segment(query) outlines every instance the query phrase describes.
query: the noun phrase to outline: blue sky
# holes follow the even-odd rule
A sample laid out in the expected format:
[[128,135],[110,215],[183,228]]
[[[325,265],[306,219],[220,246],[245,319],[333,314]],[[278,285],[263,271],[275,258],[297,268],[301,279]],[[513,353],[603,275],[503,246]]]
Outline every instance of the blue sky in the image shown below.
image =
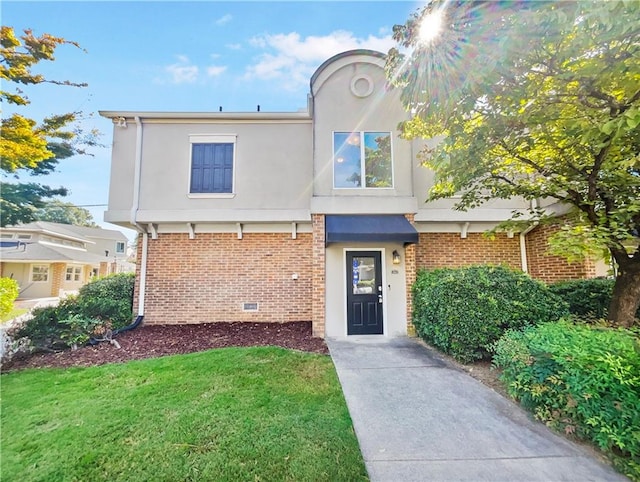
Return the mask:
[[[36,34],[48,33],[78,42],[87,52],[68,46],[58,48],[55,62],[40,63],[35,69],[51,79],[89,83],[87,88],[40,85],[26,90],[32,104],[15,110],[38,120],[49,114],[78,111],[94,115],[83,122],[84,127],[100,129],[102,143],[110,147],[112,138],[112,122],[98,117],[97,110],[176,111],[217,111],[220,105],[226,111],[254,111],[259,103],[262,111],[295,111],[305,106],[310,76],[323,61],[339,52],[356,48],[368,48],[385,52],[392,46],[391,31],[394,24],[404,23],[411,13],[422,6],[424,2],[385,1],[369,2],[218,2],[210,1],[188,2],[76,2],[36,2],[3,0],[2,5],[2,24],[14,27],[17,32],[29,27]],[[80,205],[107,204],[111,147],[93,149],[94,157],[80,156],[62,161],[58,173],[34,180],[53,186],[63,185],[72,191],[64,200]],[[102,222],[104,207],[90,207],[95,221],[109,228],[115,227]],[[5,109],[3,116],[13,111]]]

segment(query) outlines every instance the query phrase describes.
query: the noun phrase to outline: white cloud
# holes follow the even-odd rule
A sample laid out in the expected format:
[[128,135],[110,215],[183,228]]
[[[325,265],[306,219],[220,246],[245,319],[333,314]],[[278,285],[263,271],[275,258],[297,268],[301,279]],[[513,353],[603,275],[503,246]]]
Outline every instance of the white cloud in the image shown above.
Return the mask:
[[234,50],[240,50],[242,47],[243,46],[239,43],[234,43],[232,44],[228,44],[224,45],[229,49]]
[[165,67],[165,71],[170,74],[170,81],[175,84],[190,83],[195,83],[197,80],[199,72],[199,67],[191,63],[188,57],[182,55],[177,56],[178,62]]
[[260,54],[255,64],[247,67],[244,78],[251,79],[255,78],[271,80],[276,79],[281,80],[283,87],[294,91],[307,83],[314,70],[324,61],[336,54],[353,49],[368,49],[380,51],[386,53],[395,43],[389,34],[380,36],[370,35],[366,38],[356,38],[352,32],[344,31],[336,31],[324,36],[310,36],[303,38],[296,32],[257,36],[249,40],[253,47],[269,51]]
[[234,17],[230,14],[225,14],[225,15],[219,18],[215,21],[216,25],[217,25],[221,26],[226,24],[232,20],[233,18]]
[[208,76],[211,77],[215,77],[220,75],[227,70],[227,66],[220,66],[212,65],[208,67],[206,71]]

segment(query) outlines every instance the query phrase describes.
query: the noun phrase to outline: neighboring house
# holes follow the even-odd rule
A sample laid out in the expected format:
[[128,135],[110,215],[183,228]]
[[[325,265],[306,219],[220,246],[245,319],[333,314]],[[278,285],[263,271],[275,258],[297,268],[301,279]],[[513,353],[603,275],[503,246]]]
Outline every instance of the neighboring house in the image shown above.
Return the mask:
[[359,50],[342,53],[323,63],[312,76],[307,110],[289,113],[204,113],[103,111],[101,115],[114,121],[114,134],[110,194],[105,221],[140,230],[135,305],[148,324],[232,321],[312,321],[314,336],[342,336],[356,334],[405,335],[410,329],[412,284],[418,269],[485,263],[503,263],[547,281],[596,275],[593,263],[569,264],[545,253],[549,228],[533,228],[521,233],[501,234],[490,240],[481,233],[510,217],[513,210],[525,210],[529,205],[521,200],[495,200],[469,212],[454,211],[455,199],[424,203],[434,174],[421,166],[416,155],[424,144],[401,139],[397,124],[408,117],[400,102],[400,91],[387,88],[383,53]]
[[119,231],[39,221],[22,225],[0,228],[0,258],[1,276],[16,279],[20,287],[19,299],[27,299],[62,296],[67,293],[75,292],[92,278],[118,272],[133,271],[136,266],[127,261],[127,237]]

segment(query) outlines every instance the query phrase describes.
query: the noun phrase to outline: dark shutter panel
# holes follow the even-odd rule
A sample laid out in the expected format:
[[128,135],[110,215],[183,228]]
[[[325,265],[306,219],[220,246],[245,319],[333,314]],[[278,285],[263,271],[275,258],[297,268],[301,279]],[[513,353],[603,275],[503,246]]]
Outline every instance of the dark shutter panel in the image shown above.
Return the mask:
[[190,193],[199,193],[203,192],[203,173],[205,153],[204,150],[205,144],[192,144],[192,160]]
[[191,193],[231,193],[233,181],[233,149],[234,145],[231,143],[201,143],[203,144],[192,144]]

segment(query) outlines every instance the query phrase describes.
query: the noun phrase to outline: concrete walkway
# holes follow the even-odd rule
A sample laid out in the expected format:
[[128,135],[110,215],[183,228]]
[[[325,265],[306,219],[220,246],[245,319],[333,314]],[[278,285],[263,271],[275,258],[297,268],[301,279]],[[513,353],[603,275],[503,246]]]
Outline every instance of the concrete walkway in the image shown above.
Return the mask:
[[532,421],[522,409],[471,377],[449,365],[417,340],[407,338],[357,337],[348,341],[331,339],[327,341],[343,390],[371,481],[541,481],[620,481],[628,480],[597,460],[586,450],[554,434],[543,425]]

